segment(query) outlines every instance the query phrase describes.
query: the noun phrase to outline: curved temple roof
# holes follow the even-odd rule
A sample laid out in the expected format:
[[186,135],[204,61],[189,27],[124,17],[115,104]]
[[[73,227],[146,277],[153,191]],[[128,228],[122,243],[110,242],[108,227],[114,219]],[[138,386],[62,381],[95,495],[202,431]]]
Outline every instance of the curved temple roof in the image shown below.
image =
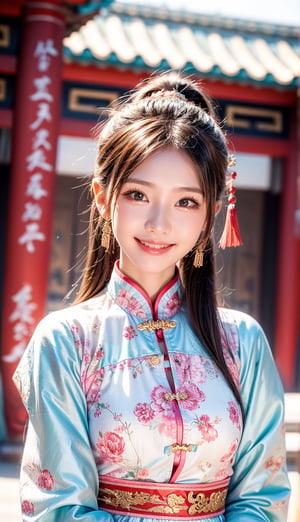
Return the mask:
[[238,83],[287,87],[296,87],[300,74],[299,38],[300,34],[299,28],[258,23],[254,22],[207,16],[197,14],[113,3],[108,9],[102,10],[101,14],[90,20],[77,31],[70,34],[64,41],[66,61],[103,66],[111,65],[122,69],[127,68],[138,70],[184,69],[189,72],[216,79],[234,80]]

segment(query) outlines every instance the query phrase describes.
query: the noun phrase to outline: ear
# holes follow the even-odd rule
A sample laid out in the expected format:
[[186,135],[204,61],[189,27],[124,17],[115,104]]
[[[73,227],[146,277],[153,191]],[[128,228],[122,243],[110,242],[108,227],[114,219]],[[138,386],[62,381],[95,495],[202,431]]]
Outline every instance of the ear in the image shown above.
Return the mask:
[[215,205],[215,218],[221,209],[222,205],[222,201],[220,200],[218,200]]
[[95,201],[99,212],[103,218],[108,219],[111,217],[108,214],[105,204],[105,193],[101,187],[97,179],[93,178],[92,185]]

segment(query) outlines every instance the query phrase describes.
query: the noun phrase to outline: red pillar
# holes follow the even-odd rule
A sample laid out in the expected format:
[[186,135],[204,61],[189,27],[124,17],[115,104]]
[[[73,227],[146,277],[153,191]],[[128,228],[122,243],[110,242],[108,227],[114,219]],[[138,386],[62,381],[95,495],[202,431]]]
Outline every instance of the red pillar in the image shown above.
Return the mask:
[[297,125],[294,119],[292,127],[292,135],[290,153],[286,159],[285,164],[282,188],[282,195],[280,225],[277,282],[276,311],[275,338],[275,357],[285,389],[292,390],[294,385],[294,375],[297,344],[297,338],[299,334],[299,314],[300,298],[299,294],[300,260],[299,236],[297,223]]
[[10,191],[5,266],[5,277],[2,328],[2,368],[5,416],[8,434],[11,440],[18,440],[22,434],[26,415],[17,391],[11,379],[13,373],[36,325],[45,313],[50,252],[58,127],[60,116],[62,65],[62,42],[64,34],[64,16],[60,0],[48,0],[27,2],[24,12],[18,69],[16,99],[14,114]]

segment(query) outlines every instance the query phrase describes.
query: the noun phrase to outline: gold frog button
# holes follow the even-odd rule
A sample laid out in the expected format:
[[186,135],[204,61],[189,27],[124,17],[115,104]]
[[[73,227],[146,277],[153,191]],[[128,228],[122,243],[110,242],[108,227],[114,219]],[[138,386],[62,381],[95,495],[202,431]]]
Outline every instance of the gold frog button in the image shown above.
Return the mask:
[[158,355],[153,355],[152,357],[151,355],[150,362],[153,366],[160,364],[158,363],[160,363],[160,359]]

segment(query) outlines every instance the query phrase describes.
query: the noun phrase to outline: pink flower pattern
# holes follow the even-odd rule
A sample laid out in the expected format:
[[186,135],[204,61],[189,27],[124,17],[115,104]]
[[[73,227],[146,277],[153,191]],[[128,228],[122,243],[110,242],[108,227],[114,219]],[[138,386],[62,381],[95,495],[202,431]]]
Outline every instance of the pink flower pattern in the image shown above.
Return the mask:
[[174,358],[174,362],[180,385],[183,385],[187,382],[193,382],[198,384],[202,384],[206,382],[207,376],[204,365],[207,359],[207,358],[201,356],[195,355],[189,356],[185,354],[175,354]]
[[164,312],[165,317],[169,318],[170,317],[174,316],[179,310],[181,306],[182,301],[179,297],[178,292],[175,292],[171,298],[168,301],[165,307]]
[[234,425],[239,429],[237,430],[241,431],[240,416],[238,408],[236,403],[232,401],[229,401],[227,410],[229,413],[230,420],[232,421],[233,425]]
[[117,296],[116,300],[118,304],[124,308],[125,308],[133,315],[140,318],[145,319],[147,318],[147,314],[145,310],[144,310],[142,306],[135,297],[131,296],[129,292],[128,292],[124,289],[120,289],[117,295]]
[[280,501],[273,503],[272,508],[275,510],[281,511],[282,513],[286,513],[288,510],[288,505],[287,501],[283,500],[285,501]]
[[204,414],[203,414],[199,419],[197,423],[198,425],[198,430],[200,431],[203,441],[210,442],[215,441],[218,436],[218,431],[214,428],[214,424],[218,424],[219,420],[216,418],[213,422],[208,415]]
[[136,416],[139,422],[140,422],[145,425],[147,425],[151,423],[154,417],[154,411],[149,404],[145,403],[138,403],[135,407],[133,411],[133,412]]
[[115,463],[122,462],[123,458],[122,455],[124,451],[125,447],[125,443],[124,438],[116,433],[112,432],[105,432],[103,438],[99,438],[97,445],[97,449],[99,450],[101,458],[105,461]]
[[123,331],[123,335],[126,339],[130,340],[134,338],[137,334],[133,326],[126,326]]
[[54,481],[53,477],[47,469],[46,469],[42,471],[42,472],[39,476],[37,482],[38,486],[42,489],[49,491],[50,491],[53,489]]
[[190,382],[180,388],[179,393],[181,392],[185,392],[188,398],[184,399],[180,399],[180,406],[185,409],[191,411],[195,410],[199,407],[199,403],[205,401],[205,394],[194,384]]
[[[272,481],[273,476],[277,474],[281,468],[285,459],[282,453],[277,456],[272,456],[267,459],[264,468],[270,471],[270,475],[266,483],[267,484]],[[280,451],[280,448],[277,450]]]
[[136,480],[140,480],[145,481],[149,476],[149,471],[145,468],[141,468],[136,472],[135,477]]
[[26,500],[24,500],[21,505],[21,510],[23,514],[29,516],[34,514],[34,505],[33,503]]
[[222,456],[220,460],[220,466],[216,474],[215,475],[215,480],[221,480],[227,477],[232,475],[233,472],[232,467],[234,460],[234,456],[238,447],[239,443],[239,439],[235,439],[231,446],[227,452],[227,453]]
[[165,435],[166,436],[171,440],[176,440],[177,434],[177,426],[176,422],[175,417],[175,415],[173,419],[169,419],[163,420],[165,419],[159,417],[158,430],[161,435]]
[[226,478],[232,474],[231,468],[226,464],[226,465],[221,466],[216,473],[214,479],[217,481],[222,480]]
[[224,356],[226,363],[227,366],[231,374],[234,381],[238,387],[240,386],[239,379],[239,372],[238,368],[236,364],[232,359],[232,358],[226,349],[224,352]]
[[208,471],[212,466],[212,464],[206,461],[205,462],[201,462],[199,465],[199,470],[203,472],[203,473]]
[[171,401],[166,400],[165,395],[167,393],[169,393],[167,389],[161,385],[157,386],[151,393],[152,403],[152,409],[154,410],[155,414],[160,416],[166,420],[172,419],[175,415],[172,403]]
[[235,439],[229,450],[226,454],[221,457],[220,462],[231,462],[234,455],[238,447],[239,441],[238,443],[238,439]]
[[[158,428],[160,433],[164,433],[169,436],[176,436],[176,429],[174,430],[173,422],[175,418],[175,414],[173,401],[168,399],[165,395],[169,396],[170,392],[166,388],[160,385],[153,389],[151,396],[152,401],[151,404],[145,403],[138,403],[134,409],[134,413],[140,423],[146,425],[150,425],[155,418],[159,420]],[[181,407],[187,410],[192,411],[198,408],[200,402],[205,402],[205,395],[194,383],[189,383],[181,387],[178,393],[186,394],[186,398],[178,399]]]
[[222,328],[221,331],[221,337],[223,348],[224,357],[228,368],[237,386],[240,387],[240,370],[239,347],[239,343],[238,334],[236,328],[232,326],[228,326],[227,336]]

